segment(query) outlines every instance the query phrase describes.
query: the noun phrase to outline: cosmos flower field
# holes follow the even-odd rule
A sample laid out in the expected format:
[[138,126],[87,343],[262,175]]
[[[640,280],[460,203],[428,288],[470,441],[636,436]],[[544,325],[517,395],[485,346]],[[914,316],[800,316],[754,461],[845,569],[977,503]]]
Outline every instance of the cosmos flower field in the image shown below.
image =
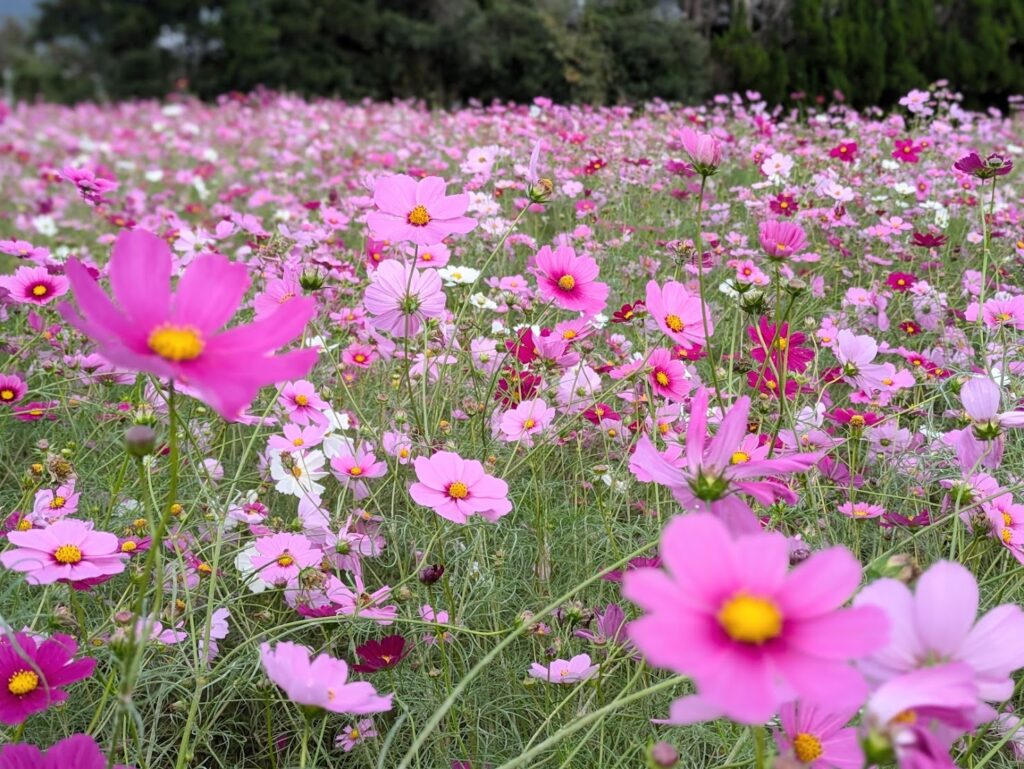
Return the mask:
[[719,97],[704,106],[564,107],[539,98],[533,104],[432,111],[411,103],[312,101],[266,92],[200,101],[0,109],[0,769],[336,767],[451,769],[698,767],[709,769],[1012,767],[1024,758],[1020,667],[1024,667],[1024,354],[1023,112],[965,110],[954,92],[939,87],[908,93],[892,111],[769,107],[752,94]]

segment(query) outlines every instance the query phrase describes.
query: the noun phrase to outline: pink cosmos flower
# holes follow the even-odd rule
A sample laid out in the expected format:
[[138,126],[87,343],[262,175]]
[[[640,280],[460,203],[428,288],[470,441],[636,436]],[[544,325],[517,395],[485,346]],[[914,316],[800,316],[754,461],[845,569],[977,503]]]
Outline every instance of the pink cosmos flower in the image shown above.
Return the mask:
[[170,288],[171,252],[165,241],[144,230],[127,230],[119,233],[108,268],[116,306],[103,292],[82,263],[70,258],[66,269],[79,307],[77,312],[66,302],[60,308],[66,320],[98,344],[100,355],[114,365],[183,382],[226,419],[233,419],[253,400],[264,385],[301,378],[313,367],[318,353],[313,349],[300,349],[276,356],[271,353],[299,336],[316,309],[315,301],[302,297],[294,299],[263,320],[221,331],[243,299],[250,282],[245,267],[216,254],[202,254],[188,266],[173,295]]
[[285,409],[291,422],[301,425],[307,425],[311,423],[319,425],[327,425],[327,419],[323,412],[330,405],[320,398],[313,384],[305,379],[285,384],[277,400]]
[[268,281],[263,291],[256,295],[253,301],[253,306],[255,313],[255,317],[258,321],[270,316],[283,305],[303,295],[303,290],[297,277],[290,275],[283,278],[279,278]]
[[116,534],[94,531],[91,522],[72,519],[61,519],[46,528],[10,532],[6,537],[14,547],[0,554],[0,561],[6,568],[28,574],[25,581],[34,585],[50,584],[57,581],[75,583],[107,577],[122,572],[125,566]]
[[878,607],[887,614],[892,631],[890,643],[859,661],[859,666],[871,682],[880,683],[905,673],[932,665],[947,663],[964,663],[972,669],[977,689],[977,711],[986,718],[994,718],[995,712],[982,701],[1000,702],[1010,697],[1015,686],[1011,675],[1024,665],[1024,644],[1007,641],[1024,637],[1024,610],[1013,604],[999,605],[977,619],[979,595],[975,577],[961,564],[940,560],[921,575],[913,592],[903,583],[893,579],[880,579],[867,586],[853,602],[858,607]]
[[438,243],[452,233],[466,234],[476,226],[476,221],[464,215],[469,205],[469,194],[463,193],[446,197],[446,183],[441,177],[427,177],[418,181],[407,175],[398,174],[379,178],[375,185],[373,196],[377,209],[367,214],[367,222],[374,238],[396,242],[409,241],[425,247]]
[[379,735],[375,728],[372,719],[362,719],[355,724],[348,726],[336,736],[335,742],[335,746],[341,748],[345,753],[349,752],[358,745]]
[[575,656],[568,660],[556,659],[546,666],[533,662],[528,671],[529,676],[549,683],[562,684],[571,684],[587,680],[595,675],[599,669],[599,665],[591,664],[591,657],[585,653]]
[[635,569],[624,574],[623,595],[643,608],[647,613],[628,627],[629,636],[651,664],[693,678],[698,694],[673,702],[669,723],[687,723],[725,716],[742,723],[763,724],[786,702],[796,697],[812,706],[855,709],[867,695],[867,683],[848,662],[885,647],[888,637],[885,613],[873,607],[841,608],[856,590],[861,578],[861,566],[845,548],[835,547],[815,553],[790,571],[788,540],[779,533],[761,533],[732,539],[723,523],[711,515],[690,515],[673,518],[664,531],[659,552],[666,569]]
[[349,441],[343,444],[339,454],[333,457],[330,464],[334,475],[341,483],[344,488],[350,488],[354,495],[355,499],[363,499],[370,494],[365,479],[382,477],[387,471],[387,466],[385,462],[376,460],[373,444],[361,441],[357,444]]
[[597,281],[599,270],[595,259],[585,256],[577,257],[572,247],[560,244],[554,251],[548,246],[541,248],[536,255],[536,266],[534,270],[537,277],[539,293],[545,299],[564,309],[582,312],[589,316],[597,314],[604,308],[609,292],[609,285]]
[[444,314],[446,298],[436,270],[421,271],[395,260],[387,260],[375,272],[371,283],[366,289],[363,300],[367,311],[372,315],[371,324],[378,329],[399,337],[415,336],[428,318],[440,318]]
[[499,426],[504,439],[510,442],[519,442],[528,447],[534,445],[533,436],[543,432],[554,420],[556,411],[553,407],[549,407],[544,400],[539,398],[521,401],[516,407],[502,413]]
[[257,553],[252,556],[252,565],[259,579],[270,585],[286,585],[297,581],[302,570],[319,566],[322,558],[322,551],[314,546],[307,537],[299,534],[281,533],[258,538],[255,543]]
[[863,502],[846,502],[838,507],[838,512],[848,517],[855,519],[868,519],[881,517],[886,513],[885,509],[880,505]]
[[877,689],[866,704],[863,720],[865,742],[882,754],[895,754],[896,763],[902,769],[956,769],[949,752],[956,739],[976,725],[975,706],[977,691],[970,666],[958,663],[923,668],[891,679]]
[[409,493],[413,500],[419,504],[430,508],[444,518],[459,524],[465,524],[471,515],[476,514],[493,523],[511,511],[512,504],[508,497],[508,486],[506,482],[487,474],[479,461],[464,459],[454,452],[440,451],[429,457],[418,457],[413,461],[418,481],[410,486]]
[[987,377],[977,376],[969,379],[962,385],[960,396],[962,404],[972,423],[966,428],[948,433],[946,439],[955,449],[962,468],[968,472],[979,464],[989,468],[997,468],[1001,463],[1005,446],[1004,428],[1024,428],[1024,411],[1008,411],[1000,413],[1001,392],[999,386]]
[[780,260],[789,258],[802,252],[807,246],[806,234],[801,226],[789,221],[779,221],[773,220],[761,223],[759,234],[759,239],[761,247],[769,257]]
[[686,370],[684,364],[673,357],[671,352],[664,348],[659,348],[650,353],[646,362],[648,381],[654,393],[670,400],[680,401],[692,390],[692,384],[686,375]]
[[[662,287],[654,280],[647,282],[645,304],[649,316],[654,319],[660,329],[676,343],[686,348],[706,344],[699,296],[692,295],[682,284],[675,281],[669,281]],[[713,333],[714,328],[709,312],[707,320],[709,334]]]
[[679,143],[690,159],[696,171],[703,176],[713,175],[722,161],[722,146],[718,139],[710,134],[698,131],[689,127],[683,127],[676,135]]
[[75,485],[73,480],[54,489],[41,489],[36,493],[33,508],[33,515],[42,521],[51,521],[57,518],[74,514],[77,510],[80,493],[75,491]]
[[859,708],[855,706],[838,709],[831,707],[818,707],[800,702],[790,702],[781,707],[779,713],[781,729],[775,732],[775,740],[781,754],[791,756],[810,769],[861,769],[864,765],[864,755],[859,743],[856,728],[845,726],[856,714]]
[[392,693],[381,697],[369,682],[348,682],[348,666],[344,661],[322,654],[311,660],[311,650],[307,647],[289,642],[280,642],[273,649],[267,642],[261,645],[261,662],[269,678],[284,690],[289,699],[297,704],[315,707],[336,713],[364,714],[388,711],[392,706]]
[[9,299],[18,303],[42,306],[48,304],[58,297],[67,293],[69,286],[68,280],[63,276],[50,274],[45,267],[35,267],[21,266],[11,275],[0,276],[0,289],[6,289],[9,295]]
[[965,319],[970,322],[977,322],[980,316],[985,326],[991,328],[1007,327],[1017,329],[1024,329],[1024,296],[1019,295],[1014,297],[989,299],[980,307],[977,301],[970,303],[965,312]]
[[369,345],[361,343],[354,343],[346,347],[342,352],[342,360],[346,365],[353,366],[364,369],[370,368],[378,356],[374,348]]
[[[677,501],[688,511],[710,512],[722,518],[733,531],[753,532],[761,529],[753,512],[741,495],[747,494],[766,506],[780,499],[792,504],[798,499],[795,494],[775,477],[809,470],[822,456],[821,452],[792,454],[759,460],[743,449],[751,400],[745,396],[737,400],[722,421],[716,434],[708,441],[706,436],[708,391],[702,386],[693,397],[684,454],[677,452],[664,456],[658,452],[648,436],[641,437],[630,463],[630,471],[642,482],[655,482],[668,487]],[[774,479],[757,481],[751,479],[768,475]]]
[[115,190],[118,186],[117,182],[98,176],[88,169],[83,169],[65,166],[60,173],[63,178],[75,185],[81,198],[90,205],[95,206],[108,202],[103,198],[104,193]]
[[31,716],[67,699],[67,693],[61,688],[91,676],[96,664],[92,658],[73,659],[78,649],[75,640],[67,635],[57,634],[40,642],[29,634],[16,632],[13,636],[0,636],[0,680],[4,685],[0,687],[0,722],[10,725],[19,724]]
[[24,381],[16,375],[10,374],[0,374],[0,406],[13,404],[21,400],[26,394],[28,389]]
[[314,424],[305,426],[290,423],[284,425],[282,429],[283,435],[271,436],[268,440],[268,448],[275,451],[291,452],[300,449],[313,449],[321,443],[326,433],[326,426]]
[[450,251],[448,247],[442,243],[436,243],[432,244],[419,246],[407,246],[405,252],[408,257],[415,259],[415,265],[422,269],[437,269],[446,266],[450,259]]
[[836,345],[833,351],[842,368],[843,378],[851,384],[866,391],[881,390],[887,387],[886,379],[891,384],[896,376],[896,368],[890,363],[873,363],[878,353],[878,344],[872,337],[865,335],[857,335],[846,329],[837,332]]
[[[107,759],[93,738],[85,734],[77,734],[58,742],[44,752],[34,745],[26,744],[10,744],[0,748],[0,769],[107,769]],[[113,769],[130,769],[123,765],[117,764]]]

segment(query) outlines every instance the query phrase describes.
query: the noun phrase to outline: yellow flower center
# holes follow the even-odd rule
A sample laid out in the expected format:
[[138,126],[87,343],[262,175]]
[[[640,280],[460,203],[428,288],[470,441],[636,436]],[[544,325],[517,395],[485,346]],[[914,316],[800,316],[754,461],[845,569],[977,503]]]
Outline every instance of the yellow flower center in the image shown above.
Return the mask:
[[530,418],[523,421],[523,428],[530,429],[534,427],[536,423],[534,419]]
[[349,469],[350,475],[357,476],[361,475],[363,473],[363,469],[359,466],[354,466]]
[[295,396],[295,403],[300,406],[304,406],[308,405],[309,401],[308,396],[300,394],[300,395]]
[[297,465],[293,465],[291,468],[291,474],[296,478],[302,477],[303,473],[301,468]]
[[566,274],[561,277],[558,281],[559,288],[566,291],[572,290],[576,284],[575,278],[573,276]]
[[286,553],[278,558],[276,562],[279,566],[284,567],[288,567],[293,565],[294,561],[293,557]]
[[359,739],[361,735],[358,728],[353,727],[349,733],[349,740],[355,741]]
[[860,415],[853,415],[850,419],[850,425],[857,427],[862,427],[866,424],[866,420],[864,416]]
[[659,385],[664,386],[668,386],[670,380],[667,374],[663,371],[656,371],[655,378]]
[[407,222],[414,226],[425,226],[432,220],[426,208],[421,205],[417,205],[411,210],[407,216]]
[[122,552],[129,553],[134,552],[138,547],[136,543],[131,540],[127,540],[121,544],[120,548]]
[[70,544],[66,544],[57,548],[53,555],[54,558],[58,563],[67,565],[79,563],[83,557],[81,550],[77,546]]
[[12,695],[21,697],[26,695],[37,689],[39,684],[39,677],[34,671],[22,669],[11,675],[8,681],[8,690]]
[[869,511],[865,507],[858,507],[853,508],[852,513],[854,517],[863,517],[867,516]]
[[749,462],[751,458],[749,454],[743,451],[735,451],[731,456],[731,465],[740,464],[744,463]]
[[1013,536],[1013,531],[1009,528],[1004,528],[1001,533],[1001,537],[1002,541],[1006,544],[1010,544]]
[[995,315],[997,320],[1002,321],[1007,321],[1011,319],[1011,315],[1006,312],[1001,312]]
[[64,507],[66,503],[66,499],[62,496],[57,495],[53,497],[53,498],[49,504],[49,509],[60,509]]
[[16,527],[18,531],[26,531],[31,530],[32,526],[31,522],[27,519],[23,519],[18,522],[17,527]]
[[447,492],[449,497],[458,500],[467,498],[469,494],[469,490],[465,483],[461,481],[456,481],[449,485]]
[[34,296],[38,297],[42,297],[47,295],[49,291],[48,287],[44,284],[39,283],[32,287],[31,292]]
[[354,356],[354,360],[358,363],[360,363],[365,362],[366,358],[365,354],[359,353]]
[[736,641],[751,644],[761,644],[779,636],[782,629],[782,614],[776,605],[769,599],[752,596],[741,592],[724,602],[716,618],[729,637]]
[[803,763],[809,763],[814,761],[821,757],[823,753],[822,745],[819,739],[813,735],[808,733],[798,733],[793,741],[793,747],[796,758]]
[[788,346],[788,341],[786,337],[780,337],[776,340],[776,344],[779,350],[786,350]]
[[205,343],[196,329],[188,326],[177,326],[165,324],[154,329],[148,337],[148,347],[159,356],[167,360],[178,362],[192,360],[199,357],[205,347]]
[[683,330],[684,325],[680,317],[674,314],[668,314],[665,319],[665,323],[671,331],[678,333]]
[[13,400],[15,396],[14,390],[10,389],[4,389],[0,391],[0,400],[7,401]]
[[908,709],[896,715],[892,720],[893,723],[915,724],[917,720],[917,713],[912,709]]
[[294,446],[299,447],[303,446],[305,442],[303,438],[302,437],[298,437],[292,440],[292,442]]

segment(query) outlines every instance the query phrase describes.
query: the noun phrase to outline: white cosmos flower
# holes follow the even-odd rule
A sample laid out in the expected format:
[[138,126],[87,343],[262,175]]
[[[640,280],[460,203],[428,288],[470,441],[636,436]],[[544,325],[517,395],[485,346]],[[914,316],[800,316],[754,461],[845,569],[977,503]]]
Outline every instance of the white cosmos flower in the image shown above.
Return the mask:
[[462,266],[445,266],[437,271],[439,275],[446,285],[450,286],[460,284],[469,284],[474,282],[481,272],[473,268]]

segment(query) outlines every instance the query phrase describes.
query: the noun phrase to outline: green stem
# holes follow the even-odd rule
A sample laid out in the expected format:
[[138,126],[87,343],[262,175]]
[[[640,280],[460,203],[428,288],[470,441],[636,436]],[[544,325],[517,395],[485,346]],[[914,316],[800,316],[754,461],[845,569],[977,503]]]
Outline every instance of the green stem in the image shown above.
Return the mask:
[[709,363],[712,382],[715,392],[716,402],[724,415],[725,409],[717,374],[717,360],[713,354],[711,338],[709,331],[708,314],[704,274],[702,234],[702,212],[707,176],[702,176],[697,208],[697,228],[695,242],[698,270],[698,278],[702,323],[705,345],[706,357]]

